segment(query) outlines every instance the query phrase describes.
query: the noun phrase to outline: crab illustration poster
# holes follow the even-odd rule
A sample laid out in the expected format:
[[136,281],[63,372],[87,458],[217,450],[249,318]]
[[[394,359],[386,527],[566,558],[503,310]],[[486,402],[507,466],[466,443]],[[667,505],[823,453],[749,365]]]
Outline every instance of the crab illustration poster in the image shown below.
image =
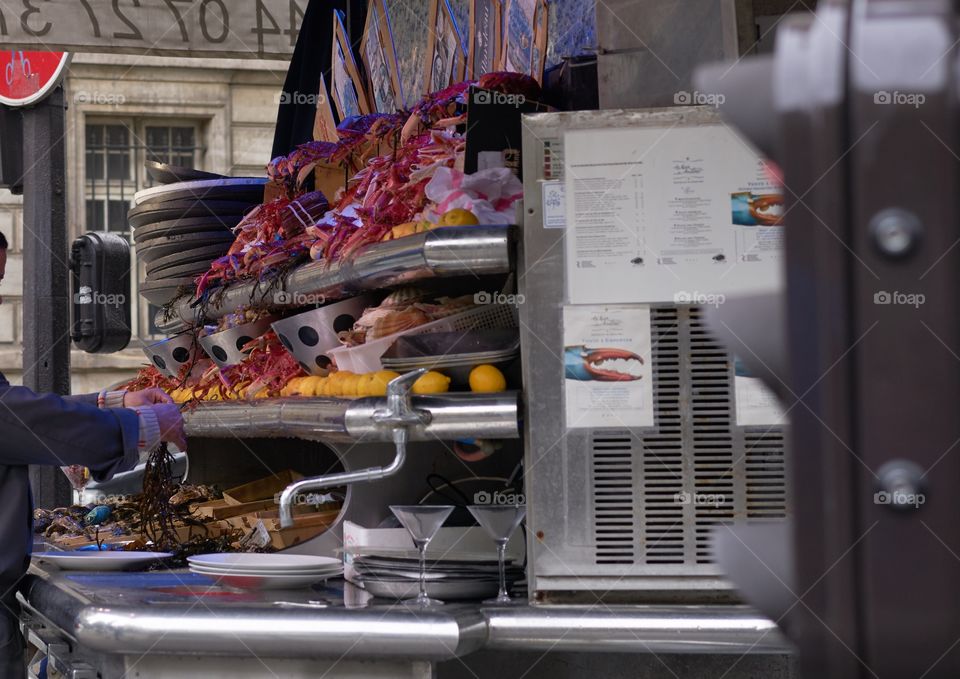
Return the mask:
[[767,176],[760,156],[743,140],[723,124],[681,124],[677,118],[651,124],[593,130],[569,130],[565,135],[565,189],[569,222],[565,245],[569,303],[681,302],[706,303],[734,294],[776,292],[781,288],[783,203],[781,193]]
[[588,305],[584,306],[567,306],[563,308],[564,366],[566,428],[625,427],[654,426],[651,325],[650,308],[646,305]]

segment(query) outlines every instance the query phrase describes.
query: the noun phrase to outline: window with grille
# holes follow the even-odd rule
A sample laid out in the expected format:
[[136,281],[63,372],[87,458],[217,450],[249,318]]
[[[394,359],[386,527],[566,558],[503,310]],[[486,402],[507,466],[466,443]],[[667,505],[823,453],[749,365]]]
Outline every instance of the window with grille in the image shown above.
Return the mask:
[[[203,148],[199,144],[201,135],[199,122],[182,120],[154,121],[123,118],[87,119],[84,132],[85,148],[85,228],[89,231],[108,231],[122,234],[133,242],[126,214],[133,204],[133,196],[137,191],[156,185],[143,166],[146,159],[178,166],[201,168]],[[157,307],[140,298],[136,287],[144,277],[143,265],[137,262],[134,252],[133,267],[140,274],[132,277],[132,315],[134,336],[149,338],[162,335],[154,323]]]

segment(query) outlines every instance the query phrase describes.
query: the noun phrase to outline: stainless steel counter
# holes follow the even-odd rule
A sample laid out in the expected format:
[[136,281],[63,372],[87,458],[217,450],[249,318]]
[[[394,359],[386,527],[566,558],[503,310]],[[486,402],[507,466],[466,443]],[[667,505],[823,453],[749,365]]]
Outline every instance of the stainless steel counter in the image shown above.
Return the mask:
[[24,583],[21,597],[29,614],[37,616],[82,647],[106,654],[194,654],[302,658],[391,659],[434,662],[460,657],[482,648],[501,650],[655,653],[776,654],[789,652],[789,646],[773,623],[744,606],[648,606],[630,605],[485,607],[468,602],[424,610],[372,599],[350,585],[335,585],[319,591],[243,592],[220,587],[206,577],[179,571],[151,574],[46,572],[34,567]]

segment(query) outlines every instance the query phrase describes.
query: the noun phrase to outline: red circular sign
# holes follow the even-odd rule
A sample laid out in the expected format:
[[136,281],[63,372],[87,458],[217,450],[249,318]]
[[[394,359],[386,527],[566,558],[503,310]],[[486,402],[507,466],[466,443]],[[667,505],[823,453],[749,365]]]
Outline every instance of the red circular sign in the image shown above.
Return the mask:
[[51,90],[58,85],[70,59],[69,53],[59,52],[37,52],[14,50],[2,50],[0,54],[0,103],[11,106],[23,106],[31,104],[43,98]]

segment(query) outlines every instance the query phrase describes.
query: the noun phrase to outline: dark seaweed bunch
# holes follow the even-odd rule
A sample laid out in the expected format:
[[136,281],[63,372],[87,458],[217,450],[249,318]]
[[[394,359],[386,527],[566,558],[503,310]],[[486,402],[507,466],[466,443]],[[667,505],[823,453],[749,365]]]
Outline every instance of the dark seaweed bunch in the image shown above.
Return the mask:
[[169,451],[166,443],[162,443],[149,454],[144,470],[143,492],[139,508],[141,519],[141,535],[146,539],[151,540],[159,550],[173,550],[179,546],[174,523],[176,516],[174,508],[170,505],[170,499],[177,490],[172,471],[174,457]]

